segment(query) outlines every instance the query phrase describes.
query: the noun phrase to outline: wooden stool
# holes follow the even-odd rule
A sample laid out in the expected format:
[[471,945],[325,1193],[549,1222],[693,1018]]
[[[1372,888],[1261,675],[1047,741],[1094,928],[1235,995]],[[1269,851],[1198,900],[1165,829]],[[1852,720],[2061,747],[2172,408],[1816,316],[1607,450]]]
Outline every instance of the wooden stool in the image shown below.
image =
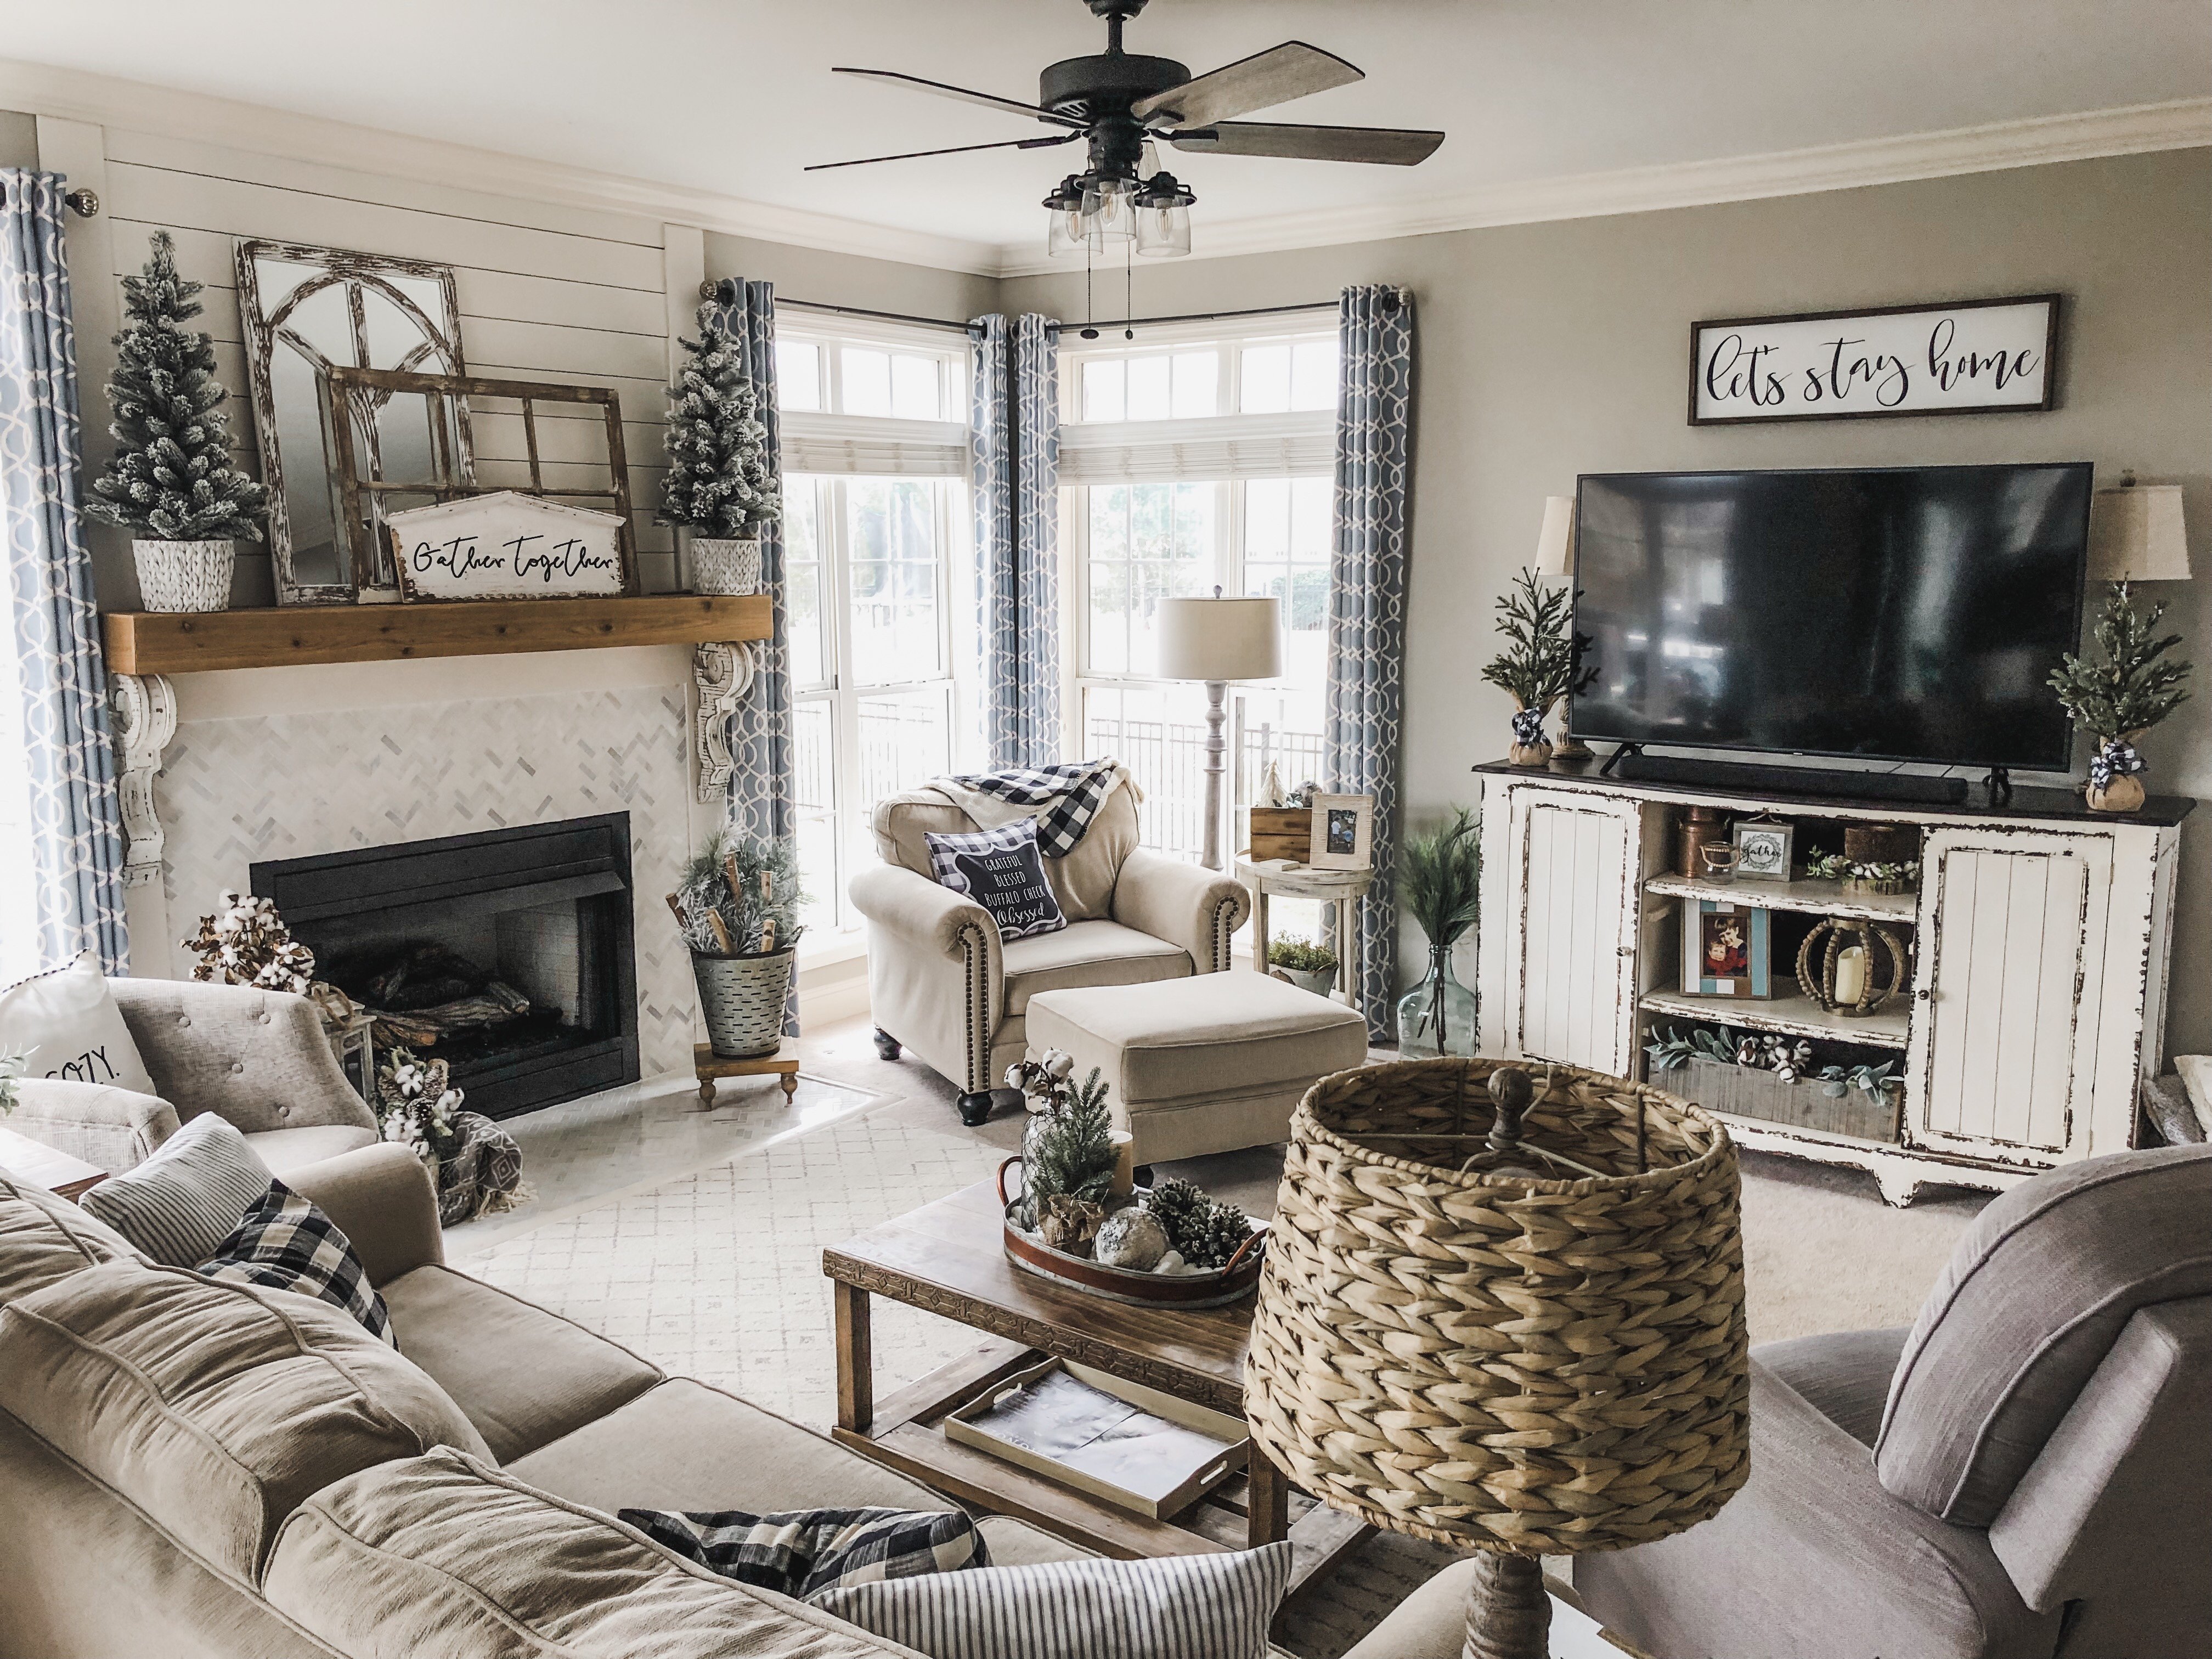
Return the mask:
[[769,1075],[779,1076],[787,1107],[795,1098],[799,1064],[796,1043],[787,1036],[774,1054],[750,1058],[727,1058],[716,1055],[709,1044],[695,1044],[695,1073],[698,1079],[701,1109],[711,1109],[715,1101],[715,1081],[722,1078]]

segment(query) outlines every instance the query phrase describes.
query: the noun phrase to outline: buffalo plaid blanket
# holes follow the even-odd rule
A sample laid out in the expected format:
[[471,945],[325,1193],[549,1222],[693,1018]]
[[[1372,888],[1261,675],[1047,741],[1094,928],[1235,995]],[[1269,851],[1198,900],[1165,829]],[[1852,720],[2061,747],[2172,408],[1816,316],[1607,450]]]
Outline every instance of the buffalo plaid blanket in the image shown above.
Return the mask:
[[1042,768],[1006,768],[981,774],[951,777],[942,781],[1016,805],[1044,807],[1036,816],[1038,848],[1046,857],[1064,858],[1080,843],[1097,811],[1123,775],[1118,761],[1109,759]]

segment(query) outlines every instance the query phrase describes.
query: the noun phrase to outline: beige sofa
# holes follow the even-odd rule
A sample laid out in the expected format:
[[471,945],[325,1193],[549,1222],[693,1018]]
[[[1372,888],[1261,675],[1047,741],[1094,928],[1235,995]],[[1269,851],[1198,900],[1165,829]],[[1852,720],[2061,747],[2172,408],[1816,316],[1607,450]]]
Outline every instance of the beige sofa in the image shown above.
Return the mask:
[[307,1164],[374,1144],[380,1139],[376,1121],[337,1065],[314,1007],[303,997],[255,988],[167,980],[121,978],[107,983],[158,1092],[155,1097],[100,1084],[33,1078],[20,1083],[21,1102],[7,1121],[11,1129],[116,1174],[133,1168],[186,1121],[211,1111],[241,1130],[265,1164],[281,1177]]
[[871,818],[880,864],[859,872],[848,884],[849,897],[869,923],[869,985],[879,1052],[892,1060],[908,1047],[960,1089],[959,1115],[969,1125],[983,1121],[1008,1066],[1024,1056],[1027,1001],[1036,992],[1080,987],[1139,984],[1228,969],[1231,937],[1249,911],[1249,898],[1240,883],[1212,871],[1139,847],[1136,799],[1125,783],[1103,801],[1084,839],[1066,859],[1043,860],[1068,927],[1054,933],[1006,942],[985,908],[935,882],[924,837],[927,833],[969,833],[979,826],[948,797],[931,788],[885,797]]

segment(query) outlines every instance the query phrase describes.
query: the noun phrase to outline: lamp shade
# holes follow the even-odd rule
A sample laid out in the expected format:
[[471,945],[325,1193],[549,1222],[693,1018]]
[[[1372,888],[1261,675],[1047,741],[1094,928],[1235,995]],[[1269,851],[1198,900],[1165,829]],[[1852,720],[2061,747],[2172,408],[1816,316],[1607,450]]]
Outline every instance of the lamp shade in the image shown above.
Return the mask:
[[[1690,1103],[1631,1080],[1559,1064],[1515,1077],[1526,1119],[1500,1112],[1490,1092],[1498,1060],[1442,1058],[1373,1066],[1322,1079],[1296,1112],[1249,1346],[1245,1408],[1255,1443],[1299,1488],[1374,1525],[1521,1558],[1620,1547],[1665,1537],[1711,1517],[1748,1474],[1749,1381],[1736,1151],[1724,1127]],[[1502,1166],[1469,1170],[1491,1146],[1513,1146]]]
[[2136,485],[2096,491],[2092,502],[2087,574],[2091,580],[2108,581],[2187,580],[2191,574],[2183,513],[2182,489],[2178,485]]
[[1529,568],[1538,575],[1565,577],[1571,574],[1575,548],[1574,518],[1575,501],[1571,496],[1547,496],[1537,549]]
[[1270,679],[1281,673],[1279,603],[1274,597],[1170,598],[1158,602],[1158,675],[1168,679],[1214,682]]

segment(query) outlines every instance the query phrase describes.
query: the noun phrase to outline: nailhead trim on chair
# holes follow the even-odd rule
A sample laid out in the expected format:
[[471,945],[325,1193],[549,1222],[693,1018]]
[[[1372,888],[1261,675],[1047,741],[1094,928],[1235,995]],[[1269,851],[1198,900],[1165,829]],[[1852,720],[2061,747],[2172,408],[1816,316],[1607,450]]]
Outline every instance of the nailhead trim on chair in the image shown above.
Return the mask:
[[1224,899],[1217,904],[1214,919],[1215,950],[1212,971],[1226,971],[1231,967],[1231,943],[1233,936],[1234,915],[1240,901],[1232,897]]
[[966,1071],[966,1091],[977,1093],[992,1086],[991,1080],[981,1075],[989,1061],[990,1048],[989,1011],[984,1006],[988,983],[987,941],[981,927],[972,922],[962,926],[959,933],[965,972],[964,997],[969,1042]]

